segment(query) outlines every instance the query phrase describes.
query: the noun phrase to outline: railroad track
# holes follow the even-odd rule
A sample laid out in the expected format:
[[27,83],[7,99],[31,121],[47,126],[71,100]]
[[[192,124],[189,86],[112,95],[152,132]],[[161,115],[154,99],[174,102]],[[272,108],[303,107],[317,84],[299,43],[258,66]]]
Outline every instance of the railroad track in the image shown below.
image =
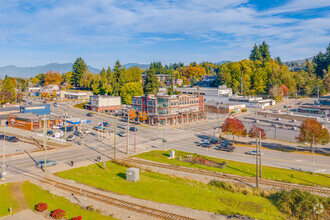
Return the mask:
[[77,187],[56,181],[52,179],[46,178],[39,178],[41,177],[35,178],[33,179],[42,183],[50,185],[63,190],[95,200],[103,203],[111,205],[128,210],[161,219],[182,220],[195,220],[192,218],[183,216],[164,211],[159,210],[133,203],[97,193],[86,190],[81,189]]
[[[222,173],[214,171],[210,171],[202,169],[191,168],[180,166],[169,164],[161,163],[150,161],[141,160],[133,158],[127,158],[122,160],[123,162],[132,163],[157,167],[185,172],[198,174],[210,177],[220,178],[229,180],[237,182],[241,184],[243,183],[248,184],[255,184],[256,182],[255,178]],[[277,188],[292,189],[298,189],[315,193],[322,194],[330,195],[330,188],[325,188],[310,186],[306,186],[295,184],[285,183],[274,181],[263,179],[259,179],[259,184],[273,187]]]

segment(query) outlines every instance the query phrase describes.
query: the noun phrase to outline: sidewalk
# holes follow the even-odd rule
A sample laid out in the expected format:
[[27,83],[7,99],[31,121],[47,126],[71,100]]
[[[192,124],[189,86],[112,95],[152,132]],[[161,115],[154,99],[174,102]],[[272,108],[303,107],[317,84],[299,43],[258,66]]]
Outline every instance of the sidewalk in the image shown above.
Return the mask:
[[[264,139],[266,140],[261,140],[262,147],[278,150],[300,151],[309,151],[310,153],[310,146],[297,143],[281,141],[276,140],[272,139]],[[239,137],[235,136],[235,140],[234,138],[235,143],[246,144],[254,146],[256,145],[256,141],[255,138],[241,137]],[[315,146],[315,152],[323,154],[330,155],[330,148],[327,146],[321,146],[317,145],[319,146]],[[227,139],[227,135],[220,134],[223,139]],[[233,139],[232,135],[228,135],[228,139],[232,141]]]

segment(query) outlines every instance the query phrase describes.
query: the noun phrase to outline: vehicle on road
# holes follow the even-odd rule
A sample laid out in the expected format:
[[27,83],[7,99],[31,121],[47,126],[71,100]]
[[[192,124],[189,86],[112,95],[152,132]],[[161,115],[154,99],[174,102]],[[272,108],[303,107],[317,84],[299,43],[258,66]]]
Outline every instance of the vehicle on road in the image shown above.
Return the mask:
[[32,102],[28,102],[29,106],[30,105],[34,104]]
[[219,144],[221,141],[221,139],[215,136],[213,136],[209,138],[209,142],[213,144]]
[[74,131],[74,135],[81,137],[83,136],[83,133],[79,131]]
[[104,134],[107,130],[105,128],[101,129],[97,126],[96,126],[92,128],[94,129],[92,130],[95,130],[101,132],[103,131]]
[[48,103],[46,102],[48,101],[43,101],[44,104]]
[[93,113],[88,113],[86,114],[88,117],[92,117],[93,115]]
[[88,129],[82,129],[82,133],[85,134],[90,134],[92,132]]
[[[252,155],[252,156],[256,156],[257,155],[257,151],[255,150],[251,151],[245,152],[245,154]],[[260,151],[258,151],[258,155],[260,155]],[[262,155],[263,155],[262,151],[261,154]]]
[[55,106],[53,107],[57,107],[61,106],[57,103],[52,104]]
[[17,142],[20,140],[14,136],[6,136],[5,139],[6,141],[11,142]]
[[59,129],[63,126],[60,125],[53,125],[53,129]]
[[134,131],[134,132],[139,130],[135,127],[130,127],[130,131]]
[[220,146],[222,145],[218,146],[218,149],[221,151],[233,152],[235,148],[232,146]]
[[205,143],[201,143],[200,146],[203,147],[209,148],[213,145],[211,143],[203,142]]
[[127,136],[126,132],[122,131],[121,131],[117,134],[122,137],[126,137]]
[[220,142],[220,146],[223,147],[229,147],[235,149],[235,145],[234,147],[232,141],[228,140],[224,140]]
[[55,133],[51,130],[47,131],[47,136],[51,136]]
[[66,140],[68,141],[72,141],[76,138],[72,135],[69,135]]
[[118,124],[118,127],[122,129],[127,129],[127,125],[125,124]]
[[51,160],[46,160],[46,163],[45,162],[45,160],[42,160],[38,162],[36,166],[40,168],[43,168],[45,165],[46,164],[47,167],[51,166],[55,166],[56,164],[56,162]]
[[105,127],[109,127],[111,125],[107,122],[103,122],[103,126]]
[[5,136],[1,134],[0,136],[0,140],[4,140],[5,138]]

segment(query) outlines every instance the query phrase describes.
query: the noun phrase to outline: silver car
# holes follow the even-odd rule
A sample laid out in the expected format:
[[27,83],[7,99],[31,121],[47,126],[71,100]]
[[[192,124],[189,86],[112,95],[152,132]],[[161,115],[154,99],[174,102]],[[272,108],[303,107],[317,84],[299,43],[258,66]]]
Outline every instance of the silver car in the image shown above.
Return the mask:
[[[246,154],[256,156],[257,155],[257,151],[255,150],[251,151],[246,152]],[[258,151],[258,155],[260,155],[260,151]],[[263,155],[262,151],[261,154],[262,155]]]
[[[51,166],[55,166],[56,164],[56,162],[51,160],[46,160],[46,164],[47,167]],[[45,161],[43,160],[42,160],[38,162],[36,166],[40,168],[43,168],[45,165]]]

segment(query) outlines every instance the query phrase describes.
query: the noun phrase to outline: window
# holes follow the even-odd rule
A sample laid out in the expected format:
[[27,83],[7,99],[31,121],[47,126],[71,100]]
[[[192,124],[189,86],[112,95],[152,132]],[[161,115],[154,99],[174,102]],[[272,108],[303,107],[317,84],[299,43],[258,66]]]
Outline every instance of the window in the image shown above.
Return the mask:
[[168,107],[169,105],[169,100],[166,98],[157,98],[157,107]]

